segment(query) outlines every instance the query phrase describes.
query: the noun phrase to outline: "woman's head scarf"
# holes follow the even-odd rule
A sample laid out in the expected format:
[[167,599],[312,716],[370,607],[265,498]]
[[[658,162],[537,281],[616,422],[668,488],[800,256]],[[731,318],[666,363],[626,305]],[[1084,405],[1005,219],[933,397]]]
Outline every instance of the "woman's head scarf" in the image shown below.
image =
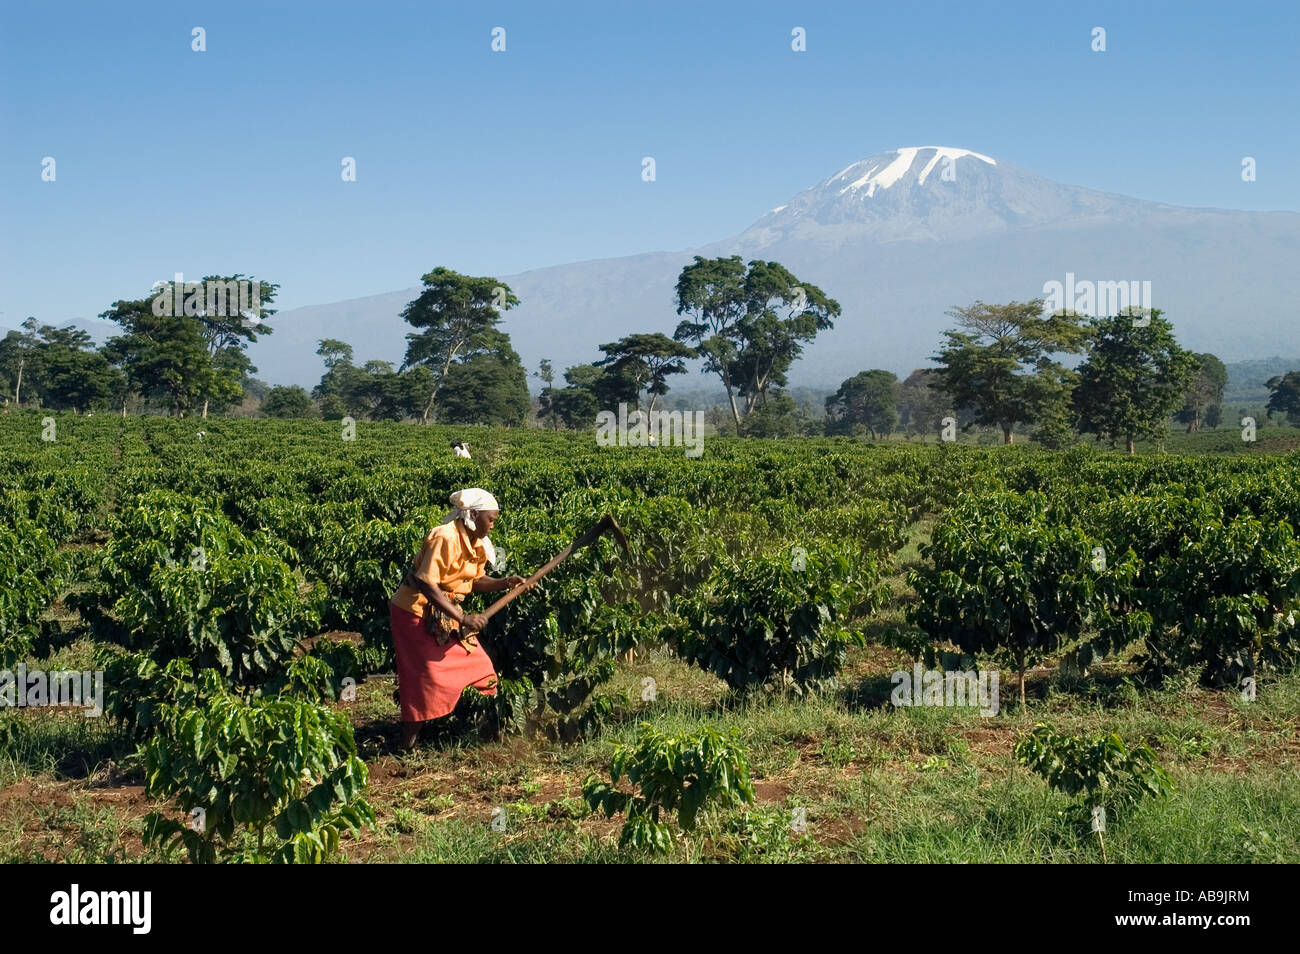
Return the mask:
[[[497,500],[488,492],[480,488],[470,488],[451,493],[449,500],[454,509],[445,519],[444,523],[459,519],[471,531],[476,530],[475,514],[479,511],[500,509]],[[489,561],[495,565],[495,550],[488,537],[483,537],[482,542]]]

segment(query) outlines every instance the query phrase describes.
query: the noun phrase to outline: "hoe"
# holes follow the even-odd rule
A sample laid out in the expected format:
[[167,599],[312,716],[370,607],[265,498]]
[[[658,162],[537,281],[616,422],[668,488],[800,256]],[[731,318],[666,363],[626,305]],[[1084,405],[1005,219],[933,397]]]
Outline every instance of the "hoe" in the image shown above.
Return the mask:
[[624,533],[612,516],[607,514],[597,523],[574,540],[571,545],[536,571],[521,584],[508,592],[484,611],[483,616],[489,618],[532,586],[557,566],[574,552],[591,544],[607,532],[612,533],[624,553],[628,553],[628,543]]

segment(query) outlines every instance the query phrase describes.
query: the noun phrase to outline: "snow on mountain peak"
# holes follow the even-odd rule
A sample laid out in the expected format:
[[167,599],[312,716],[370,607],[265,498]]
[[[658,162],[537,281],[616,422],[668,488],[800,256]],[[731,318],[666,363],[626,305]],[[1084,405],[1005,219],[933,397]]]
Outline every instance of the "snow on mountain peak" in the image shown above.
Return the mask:
[[845,178],[852,171],[870,162],[870,166],[865,173],[839,190],[839,194],[856,191],[866,187],[866,197],[872,197],[878,188],[884,190],[896,183],[911,169],[919,153],[933,149],[933,153],[919,175],[917,184],[923,184],[935,165],[942,159],[956,160],[963,157],[973,157],[989,164],[996,165],[996,159],[968,150],[949,147],[925,146],[920,147],[905,147],[894,151],[894,158],[887,163],[874,159],[867,159],[851,165],[832,178],[829,182]]

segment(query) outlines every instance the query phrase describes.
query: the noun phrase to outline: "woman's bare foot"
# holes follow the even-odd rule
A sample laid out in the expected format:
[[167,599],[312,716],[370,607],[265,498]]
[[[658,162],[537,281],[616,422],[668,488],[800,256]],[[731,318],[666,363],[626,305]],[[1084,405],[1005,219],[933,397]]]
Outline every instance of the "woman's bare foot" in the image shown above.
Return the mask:
[[422,723],[418,722],[402,722],[402,733],[400,745],[400,750],[404,752],[413,748],[418,740]]

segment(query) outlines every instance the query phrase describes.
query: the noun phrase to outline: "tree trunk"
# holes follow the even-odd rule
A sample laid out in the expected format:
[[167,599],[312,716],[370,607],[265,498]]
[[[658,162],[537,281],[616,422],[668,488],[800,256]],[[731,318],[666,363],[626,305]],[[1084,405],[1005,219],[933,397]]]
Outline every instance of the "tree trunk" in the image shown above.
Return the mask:
[[24,363],[25,359],[20,356],[17,378],[15,389],[15,406],[22,404],[20,396]]
[[205,397],[203,404],[203,407],[201,415],[202,419],[206,419],[208,415],[209,403],[209,399]]
[[429,423],[430,414],[437,391],[436,386],[431,393],[427,402],[422,412],[420,419],[420,424],[425,425]]
[[741,431],[740,418],[734,394],[728,384],[727,390],[734,421],[737,429],[737,435],[739,436]]
[[436,382],[421,416],[420,424],[428,424],[433,406],[442,381],[446,378],[449,368],[461,346],[456,344],[449,351],[440,376]]
[[1126,445],[1127,453],[1131,456],[1135,454],[1135,443],[1133,434],[1126,437]]
[[1011,426],[1002,425],[1002,429],[1004,438],[1004,445],[1008,445],[1013,443],[1014,437]]

